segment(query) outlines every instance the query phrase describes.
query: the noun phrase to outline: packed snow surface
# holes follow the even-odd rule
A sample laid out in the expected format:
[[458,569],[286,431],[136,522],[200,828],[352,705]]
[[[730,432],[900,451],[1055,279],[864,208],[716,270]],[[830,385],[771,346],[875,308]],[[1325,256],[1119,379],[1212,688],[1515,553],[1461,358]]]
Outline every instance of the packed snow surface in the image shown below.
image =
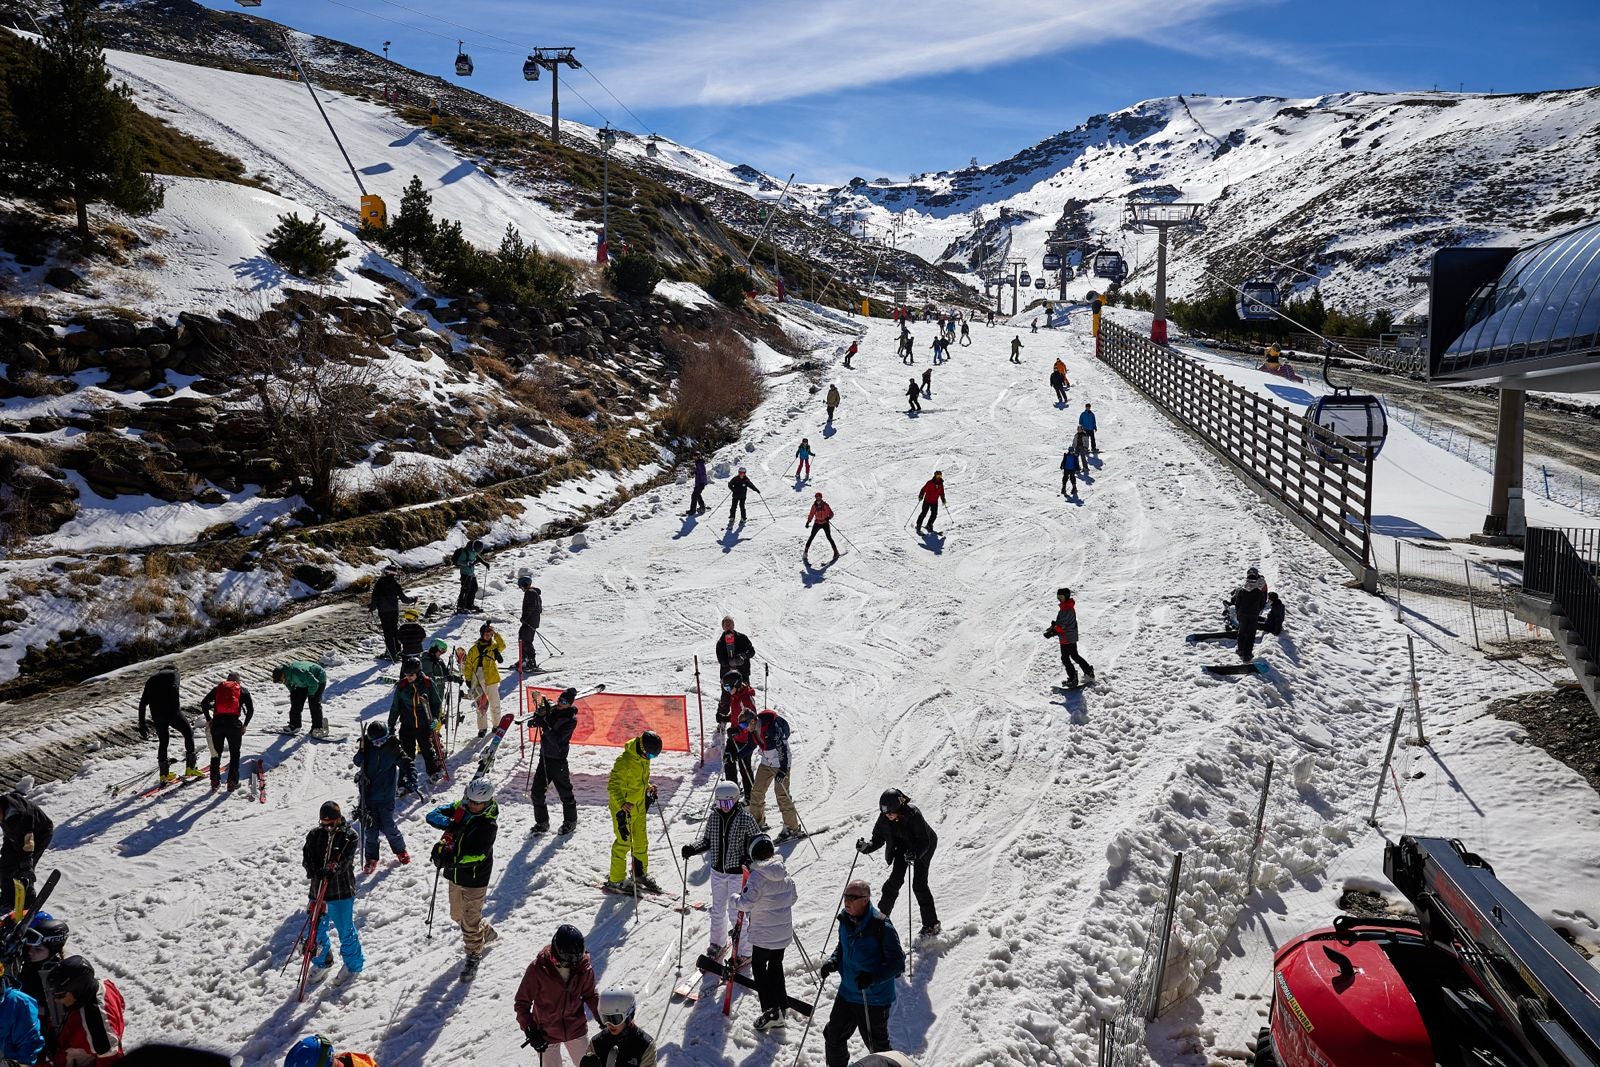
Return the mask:
[[[1249,825],[1268,758],[1278,766],[1260,886],[1243,918],[1246,942],[1218,916],[1182,909],[1174,935],[1202,975],[1219,956],[1255,955],[1164,1021],[1153,1047],[1163,1063],[1203,1063],[1218,1040],[1244,1040],[1267,983],[1261,913],[1296,899],[1307,925],[1332,916],[1334,869],[1382,880],[1363,818],[1396,702],[1408,696],[1405,634],[1384,603],[1346,585],[1346,572],[1094,359],[1084,320],[1040,333],[980,326],[933,374],[932,395],[914,417],[904,410],[907,379],[925,368],[931,325],[917,324],[917,365],[893,357],[894,327],[868,323],[853,371],[834,356],[817,380],[790,366],[769,378],[773,390],[740,441],[715,457],[717,478],[747,466],[762,495],[751,495],[748,521],[725,528],[718,483],[707,492],[711,512],[689,519],[687,486],[650,491],[579,541],[504,552],[485,595],[488,614],[513,634],[517,594],[505,577],[531,565],[547,601],[542,632],[562,651],[541,658],[543,685],[686,694],[696,731],[695,658],[710,702],[714,695],[713,636],[725,612],[753,639],[762,699],[794,724],[796,803],[813,836],[781,849],[800,890],[798,933],[813,957],[821,949],[846,875],[882,880],[882,854],[859,858],[850,845],[871,830],[879,794],[899,785],[921,806],[940,836],[931,879],[945,933],[917,944],[889,1031],[895,1048],[940,1067],[1092,1063],[1100,1017],[1116,1011],[1139,963],[1174,849],[1198,855]],[[706,916],[688,916],[681,959],[678,915],[601,893],[610,838],[604,778],[616,752],[574,749],[580,828],[571,837],[530,836],[529,762],[514,737],[500,750],[500,833],[486,913],[501,935],[473,984],[455,978],[463,954],[443,901],[429,940],[426,804],[402,803],[402,827],[414,862],[359,879],[357,916],[368,967],[351,982],[314,989],[303,1005],[279,968],[292,948],[307,893],[299,864],[319,804],[356,799],[350,760],[361,721],[384,713],[386,667],[358,659],[331,667],[328,700],[336,743],[319,743],[269,732],[284,721],[285,695],[266,680],[267,662],[217,663],[214,675],[185,679],[186,704],[198,700],[229,665],[243,668],[259,708],[245,754],[269,763],[268,797],[208,795],[203,784],[135,799],[106,799],[106,787],[154,760],[149,752],[92,763],[77,779],[41,790],[58,823],[52,865],[65,876],[50,909],[73,923],[73,941],[129,998],[130,1039],[173,1035],[275,1064],[294,1038],[314,1030],[387,1066],[525,1062],[510,995],[531,957],[560,922],[584,929],[602,983],[640,994],[640,1023],[659,1036],[665,1064],[788,1064],[803,1027],[761,1036],[753,996],[741,993],[730,1020],[706,996],[697,1007],[669,1003],[707,939]],[[1600,855],[1600,806],[1572,772],[1509,740],[1516,731],[1478,711],[1487,695],[1542,681],[1507,667],[1428,648],[1420,656],[1436,747],[1408,767],[1409,829],[1460,831],[1541,912],[1585,915]],[[1183,635],[1215,627],[1219,604],[1249,565],[1259,565],[1289,610],[1283,637],[1260,644],[1265,677],[1214,678],[1201,665],[1228,661],[1227,645],[1186,646]],[[672,892],[680,846],[697,834],[719,761],[667,753],[653,765],[663,804],[650,821],[651,871]],[[1062,693],[1057,643],[1041,635],[1069,585],[1076,595],[1082,653],[1099,671],[1097,685]],[[1058,493],[1060,454],[1086,401],[1098,414],[1100,451],[1075,499]],[[805,511],[815,492],[825,492],[845,556],[826,569],[800,559]],[[909,530],[918,487],[942,469],[950,497],[934,536]],[[453,761],[456,797],[480,746],[470,718]],[[1072,403],[1058,409],[1046,381],[1052,358],[1068,364]],[[785,960],[791,994],[809,999],[817,990],[797,952]],[[802,435],[817,453],[810,482],[792,479],[793,455]],[[275,629],[284,657],[321,654],[297,642],[293,623]],[[831,429],[817,390],[837,380],[844,399]],[[465,644],[477,616],[449,619],[436,632]],[[688,863],[691,901],[709,896],[701,859]],[[822,1064],[820,1033],[811,1034],[799,1064]],[[1012,337],[1022,336],[1023,364],[1007,362]],[[908,934],[908,891],[892,919]],[[449,604],[453,587],[415,590]],[[501,687],[507,708],[517,708],[513,682]]]

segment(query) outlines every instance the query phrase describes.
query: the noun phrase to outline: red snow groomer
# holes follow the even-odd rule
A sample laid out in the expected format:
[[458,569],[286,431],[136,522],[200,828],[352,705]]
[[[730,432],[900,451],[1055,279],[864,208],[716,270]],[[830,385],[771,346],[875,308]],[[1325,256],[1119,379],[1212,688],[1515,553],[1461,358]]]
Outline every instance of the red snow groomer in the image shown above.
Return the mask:
[[1275,956],[1270,1026],[1261,1031],[1254,1063],[1261,1067],[1600,1067],[1600,973],[1497,879],[1489,864],[1454,840],[1405,836],[1385,850],[1385,874],[1416,908],[1417,919],[1374,919],[1340,915],[1332,927],[1305,934],[1286,944]]

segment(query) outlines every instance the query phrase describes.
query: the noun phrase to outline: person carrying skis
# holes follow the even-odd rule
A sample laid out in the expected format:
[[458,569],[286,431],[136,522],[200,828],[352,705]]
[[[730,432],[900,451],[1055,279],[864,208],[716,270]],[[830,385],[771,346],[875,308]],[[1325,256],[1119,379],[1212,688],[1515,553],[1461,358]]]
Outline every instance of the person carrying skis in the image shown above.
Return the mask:
[[931,390],[932,368],[923,370],[921,378],[923,395],[928,399],[932,399]]
[[480,637],[467,651],[463,665],[464,675],[470,681],[472,696],[477,718],[478,738],[486,737],[491,725],[498,722],[501,716],[499,687],[501,680],[499,667],[505,647],[504,638],[498,634],[491,622],[484,622],[480,628]]
[[908,409],[908,413],[921,411],[919,399],[920,395],[920,387],[916,379],[912,377],[909,381],[907,391]]
[[729,481],[730,501],[730,508],[727,526],[733,527],[736,513],[741,526],[747,521],[746,502],[748,492],[754,490],[759,496],[761,492],[751,481],[744,467],[740,467],[735,477]]
[[891,873],[881,886],[878,909],[886,916],[891,914],[904,880],[908,865],[912,870],[912,889],[918,903],[923,925],[918,935],[924,937],[938,934],[940,930],[934,899],[928,884],[928,871],[938,843],[937,835],[920,811],[901,790],[890,788],[880,796],[880,815],[874,826],[871,841],[859,839],[856,844],[858,852],[869,855],[882,847],[886,849],[886,861],[892,865]]
[[560,924],[549,944],[542,947],[527,967],[515,993],[513,1004],[517,1022],[537,1056],[537,1067],[560,1067],[563,1049],[574,1067],[578,1067],[590,1049],[584,1006],[598,1019],[600,1011],[595,972],[581,931],[571,924]]
[[1011,345],[1010,363],[1020,364],[1020,352],[1024,345],[1020,340],[1020,336],[1014,336]]
[[1061,464],[1062,476],[1061,492],[1064,496],[1068,495],[1069,482],[1071,490],[1070,495],[1074,497],[1078,495],[1077,475],[1079,470],[1080,459],[1077,453],[1069,449],[1063,453]]
[[1058,637],[1062,663],[1068,675],[1066,682],[1068,686],[1077,686],[1077,665],[1082,667],[1087,681],[1092,683],[1095,678],[1094,668],[1080,656],[1077,650],[1078,638],[1078,627],[1073,596],[1070,588],[1063,587],[1057,590],[1058,612],[1052,624],[1045,629],[1043,637]]
[[[702,853],[707,854],[711,896],[709,957],[720,962],[729,949],[728,933],[734,924],[737,913],[731,902],[739,893],[744,883],[744,868],[749,858],[749,847],[761,834],[755,820],[740,802],[740,789],[731,781],[723,780],[714,789],[714,803],[697,842],[681,846],[680,853],[685,861]],[[748,928],[741,925],[738,943],[732,946],[733,957],[729,967],[738,972],[748,961]]]
[[13,789],[0,796],[0,876],[0,888],[9,900],[14,882],[22,882],[28,907],[32,905],[37,864],[40,856],[48,849],[53,839],[54,824],[50,817],[27,796],[33,785],[31,776],[23,776]]
[[787,992],[783,966],[784,953],[794,936],[792,909],[798,898],[797,889],[772,841],[764,836],[757,836],[749,846],[749,872],[743,889],[729,906],[745,915],[743,930],[747,931],[747,942],[752,948],[752,976],[756,984],[762,1012],[754,1025],[758,1032],[785,1026],[787,1012]]
[[[443,708],[452,683],[460,683],[464,680],[451,670],[448,645],[442,638],[433,638],[427,651],[420,659],[421,674],[428,681],[432,696],[436,697],[439,711],[435,721],[435,731],[439,729],[444,719]],[[462,716],[458,714],[457,719],[458,723]]]
[[[118,989],[109,979],[99,981],[92,965],[84,957],[76,955],[65,959],[50,972],[48,983],[49,995],[54,998],[63,1014],[51,1059],[52,1067],[111,1064],[123,1058],[124,1000]],[[18,1063],[30,1063],[34,1061],[18,1058]]]
[[427,676],[422,673],[419,661],[408,660],[403,663],[391,702],[387,722],[387,732],[395,735],[399,742],[400,788],[407,793],[418,791],[415,758],[420,748],[430,783],[442,780],[442,769],[433,741],[433,734],[438,712],[438,699]]
[[813,454],[808,438],[804,436],[795,454],[797,461],[795,477],[799,481],[810,479],[811,469],[811,461]]
[[553,784],[562,804],[563,820],[556,833],[563,835],[572,833],[576,829],[577,808],[568,765],[570,743],[577,723],[577,688],[567,687],[559,696],[555,704],[543,699],[529,719],[529,723],[540,730],[538,761],[531,785],[531,796],[535,817],[531,833],[540,834],[549,830],[549,814],[546,802],[546,792]]
[[[735,672],[745,681],[750,680],[754,654],[753,643],[746,635],[736,630],[733,617],[729,615],[721,619],[721,633],[716,644],[715,651],[721,676],[725,679],[729,672]],[[719,721],[726,721],[726,699],[719,711]]]
[[825,398],[825,403],[827,415],[826,422],[828,426],[832,424],[835,412],[841,401],[841,397],[836,384],[831,383]]
[[183,737],[185,750],[186,777],[199,777],[201,773],[196,765],[197,755],[193,730],[182,711],[177,668],[170,664],[161,668],[146,681],[138,707],[138,729],[142,740],[148,740],[147,712],[156,729],[158,741],[159,780],[163,785],[176,781],[177,775],[171,771],[172,762],[169,756],[170,733],[175,730]]
[[497,835],[499,810],[494,798],[494,785],[489,779],[480,777],[469,782],[461,801],[437,807],[426,816],[427,824],[445,832],[432,848],[431,860],[449,883],[450,915],[463,932],[466,957],[460,976],[460,981],[469,982],[475,978],[482,953],[500,935],[481,915],[493,866],[493,846]]
[[1098,451],[1096,439],[1097,419],[1090,403],[1086,402],[1078,420],[1079,427],[1087,435],[1089,447],[1094,454],[1098,456]]
[[417,602],[417,598],[407,595],[399,580],[399,568],[392,564],[384,567],[380,575],[373,585],[368,609],[377,613],[385,644],[383,659],[393,662],[400,658],[399,623],[400,606],[402,602],[409,604]]
[[516,663],[519,671],[531,672],[537,670],[537,632],[542,618],[542,591],[534,585],[531,571],[524,569],[518,575],[517,584],[522,593],[520,620],[518,635],[519,653]]
[[394,816],[402,763],[399,747],[383,724],[375,720],[367,725],[352,761],[358,769],[357,780],[360,799],[359,819],[363,828],[364,874],[371,876],[378,867],[380,830],[398,861],[403,865],[411,863],[407,846]]
[[0,1061],[28,1065],[51,1062],[46,1055],[47,1049],[40,1014],[42,1004],[55,1004],[47,993],[46,1000],[40,1001],[8,983],[0,987]]
[[935,471],[931,479],[923,485],[918,494],[922,506],[916,524],[917,533],[921,533],[925,521],[929,533],[936,533],[933,523],[937,520],[940,501],[945,500],[945,490],[941,471]]
[[780,844],[804,833],[789,790],[789,781],[791,765],[790,728],[788,722],[775,711],[769,709],[760,712],[757,718],[756,738],[760,759],[750,797],[750,812],[765,832],[765,802],[768,789],[775,783],[777,802],[785,826],[775,841]]
[[579,1067],[656,1067],[657,1059],[654,1038],[635,1023],[636,1002],[633,993],[623,990],[608,990],[600,994],[598,1019],[602,1026],[601,1032],[596,1035]]
[[228,754],[227,790],[234,793],[239,787],[242,736],[254,715],[253,699],[247,688],[243,687],[238,671],[229,671],[225,679],[202,699],[200,706],[211,741],[212,754],[209,767],[211,791],[215,794],[221,787],[220,764],[225,747]]
[[870,885],[857,878],[845,886],[839,920],[839,940],[832,954],[819,967],[819,978],[824,981],[832,973],[840,974],[840,987],[823,1032],[827,1067],[844,1067],[849,1061],[848,1044],[859,1030],[869,1052],[889,1052],[889,1018],[896,997],[895,978],[905,971],[905,954],[888,913],[872,907]]
[[809,563],[809,549],[818,533],[824,534],[833,552],[832,561],[837,561],[841,554],[831,534],[831,520],[834,515],[833,509],[827,504],[821,492],[816,492],[813,503],[806,518],[805,526],[812,528],[803,550],[803,561]]
[[723,777],[730,782],[737,781],[741,786],[744,798],[748,803],[753,791],[753,776],[752,761],[757,748],[756,719],[752,689],[752,698],[747,708],[735,708],[734,717],[727,725],[725,741],[723,745]]
[[858,352],[859,346],[858,341],[853,340],[846,351],[844,357],[843,366],[848,369],[852,368],[852,361],[854,357]]
[[464,614],[478,610],[476,603],[478,588],[477,568],[481,565],[485,567],[483,543],[478,539],[472,539],[455,550],[449,561],[458,568],[460,578],[456,614]]
[[304,660],[291,660],[273,669],[272,680],[287,687],[290,699],[289,724],[281,732],[292,735],[298,733],[302,724],[302,712],[309,702],[312,736],[328,737],[328,729],[323,717],[322,699],[326,689],[327,674],[320,664]]
[[703,498],[704,491],[709,483],[709,477],[704,456],[697,453],[694,459],[693,476],[693,488],[688,509],[685,513],[685,517],[702,514],[708,509]]
[[338,934],[341,960],[350,975],[360,974],[364,966],[364,956],[354,922],[355,873],[354,862],[360,843],[357,834],[345,819],[339,804],[329,799],[320,806],[318,826],[308,831],[302,852],[302,864],[309,882],[308,898],[314,902],[320,888],[324,906],[312,937],[316,950],[312,965],[324,972],[332,966],[332,944],[328,934],[330,923]]
[[967,320],[963,320],[960,324],[960,340],[959,342],[961,346],[971,346],[969,324]]
[[[637,889],[651,893],[661,893],[660,887],[648,874],[648,823],[646,810],[655,800],[656,791],[649,781],[651,762],[662,752],[662,740],[654,731],[645,730],[641,735],[628,743],[615,761],[607,782],[608,804],[615,833],[606,888],[616,892],[631,893]],[[627,876],[627,861],[631,851],[633,877]]]
[[1065,406],[1068,402],[1066,391],[1066,381],[1064,373],[1060,370],[1052,370],[1049,379],[1050,384],[1056,395],[1058,405]]
[[1253,659],[1254,644],[1261,614],[1267,605],[1268,586],[1257,568],[1250,566],[1243,584],[1233,591],[1230,601],[1238,627],[1236,652],[1240,660],[1247,663]]

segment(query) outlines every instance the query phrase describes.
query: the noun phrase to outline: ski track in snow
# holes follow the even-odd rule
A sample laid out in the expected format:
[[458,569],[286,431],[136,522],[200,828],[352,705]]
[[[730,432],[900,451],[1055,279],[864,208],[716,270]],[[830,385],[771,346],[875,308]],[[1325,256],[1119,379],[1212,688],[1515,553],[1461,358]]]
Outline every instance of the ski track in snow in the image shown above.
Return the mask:
[[[1097,1022],[1128,988],[1173,849],[1222,847],[1252,813],[1264,762],[1315,758],[1316,784],[1276,800],[1263,881],[1311,878],[1351,841],[1375,749],[1404,690],[1405,632],[1386,618],[1383,602],[1344,587],[1345,573],[1093,357],[1086,330],[1030,335],[1022,366],[1007,363],[1011,329],[975,327],[972,343],[935,370],[930,411],[912,420],[901,407],[907,369],[893,356],[894,327],[871,322],[854,370],[832,369],[844,395],[833,434],[824,433],[821,391],[795,372],[770,377],[773,394],[718,464],[747,465],[758,487],[747,525],[727,530],[713,483],[706,516],[683,519],[688,486],[647,493],[588,530],[585,550],[533,546],[491,564],[500,577],[531,564],[546,595],[545,631],[564,651],[538,683],[688,694],[691,733],[697,723],[692,654],[714,708],[716,620],[731,612],[771,670],[755,683],[794,726],[796,803],[815,836],[783,848],[801,892],[796,925],[809,951],[817,951],[881,789],[899,784],[921,805],[941,837],[931,879],[945,933],[915,948],[890,1028],[894,1047],[940,1067],[1092,1063]],[[529,836],[528,766],[511,737],[498,755],[501,825],[487,915],[502,935],[470,987],[455,980],[462,949],[441,890],[432,941],[423,926],[432,884],[424,803],[401,804],[412,864],[359,880],[357,919],[368,963],[361,978],[293,1000],[294,965],[278,974],[298,930],[305,891],[298,850],[323,798],[353,804],[352,743],[314,743],[259,732],[282,722],[283,694],[256,680],[257,719],[244,750],[268,756],[268,803],[188,789],[107,803],[103,788],[137,767],[133,757],[95,762],[77,779],[42,790],[60,827],[51,860],[65,875],[52,908],[73,920],[74,940],[129,996],[130,1039],[176,1033],[269,1064],[299,1035],[317,1030],[392,1067],[455,1061],[524,1062],[510,998],[524,967],[561,921],[586,930],[601,984],[632,987],[667,1064],[788,1064],[804,1024],[772,1037],[754,1033],[755,998],[741,991],[731,1021],[709,1006],[670,1005],[679,925],[671,911],[599,893],[611,842],[603,792],[614,750],[574,749],[580,825],[571,838]],[[1186,647],[1181,635],[1214,622],[1220,601],[1247,565],[1258,564],[1289,607],[1286,636],[1259,646],[1273,668],[1266,678],[1208,678],[1199,665],[1232,657],[1228,646]],[[695,837],[717,763],[668,753],[654,767],[674,847]],[[1060,584],[1076,589],[1083,654],[1098,670],[1098,685],[1061,694],[1057,642],[1042,637]],[[388,707],[378,670],[360,661],[331,668],[329,712],[337,736]],[[1085,400],[1094,402],[1105,452],[1073,503],[1060,496],[1058,463]],[[817,489],[834,505],[844,557],[823,571],[802,566],[803,513]],[[917,489],[937,467],[951,492],[935,538],[909,530]],[[1207,965],[1222,949],[1209,924],[1182,908],[1174,936]],[[652,873],[671,891],[678,858],[651,817]],[[1058,410],[1045,378],[1056,354],[1067,360],[1073,403]],[[495,580],[483,600],[511,633],[516,591]],[[457,795],[479,747],[469,713],[451,788]],[[709,920],[689,914],[682,974],[690,977]],[[784,477],[803,434],[817,451],[808,483]],[[810,999],[815,983],[794,952],[786,960],[790,994]],[[914,930],[908,884],[892,918],[903,936]],[[463,644],[477,620],[456,618],[438,633]],[[881,883],[882,855],[861,857],[855,873]],[[709,896],[699,860],[690,865],[690,899]],[[822,1064],[821,1033],[813,1033],[799,1063]],[[453,583],[412,591],[449,603]]]

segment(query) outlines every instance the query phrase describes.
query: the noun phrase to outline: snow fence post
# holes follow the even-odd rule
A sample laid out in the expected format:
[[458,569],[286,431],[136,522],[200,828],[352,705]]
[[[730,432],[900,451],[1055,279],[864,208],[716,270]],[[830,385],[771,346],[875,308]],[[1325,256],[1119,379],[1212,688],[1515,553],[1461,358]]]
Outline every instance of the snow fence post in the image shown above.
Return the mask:
[[1368,825],[1374,827],[1378,826],[1377,813],[1384,786],[1384,779],[1387,774],[1395,747],[1405,710],[1404,705],[1397,707],[1385,757],[1381,766],[1371,812],[1368,821]]
[[1100,1021],[1097,1067],[1109,1067],[1108,1052],[1114,1037],[1113,1024],[1107,1019],[1101,1017]]
[[1420,688],[1415,661],[1414,638],[1408,634],[1408,655],[1410,663],[1411,683],[1411,692],[1416,730],[1416,745],[1427,747],[1429,743],[1424,732],[1420,704]]
[[1156,966],[1152,978],[1152,994],[1145,1013],[1146,1022],[1154,1021],[1160,1013],[1160,1001],[1170,942],[1170,935],[1182,865],[1183,852],[1174,855],[1170,876]]
[[1477,651],[1482,651],[1481,643],[1476,615],[1471,578],[1470,561],[1463,559],[1463,563],[1468,594],[1468,601],[1474,633],[1474,646]]
[[1267,805],[1274,766],[1274,761],[1269,758],[1266,764],[1264,779],[1258,804],[1252,841],[1246,889],[1246,897],[1253,891],[1255,887],[1254,881],[1257,871],[1258,857],[1263,838],[1264,817]]
[[1396,621],[1402,621],[1401,590],[1401,539],[1395,538],[1395,585]]
[[700,755],[698,767],[703,767],[705,760],[705,750],[703,716],[703,701],[698,656],[696,653],[693,658],[694,666],[694,673],[696,684],[697,707],[699,718]]

